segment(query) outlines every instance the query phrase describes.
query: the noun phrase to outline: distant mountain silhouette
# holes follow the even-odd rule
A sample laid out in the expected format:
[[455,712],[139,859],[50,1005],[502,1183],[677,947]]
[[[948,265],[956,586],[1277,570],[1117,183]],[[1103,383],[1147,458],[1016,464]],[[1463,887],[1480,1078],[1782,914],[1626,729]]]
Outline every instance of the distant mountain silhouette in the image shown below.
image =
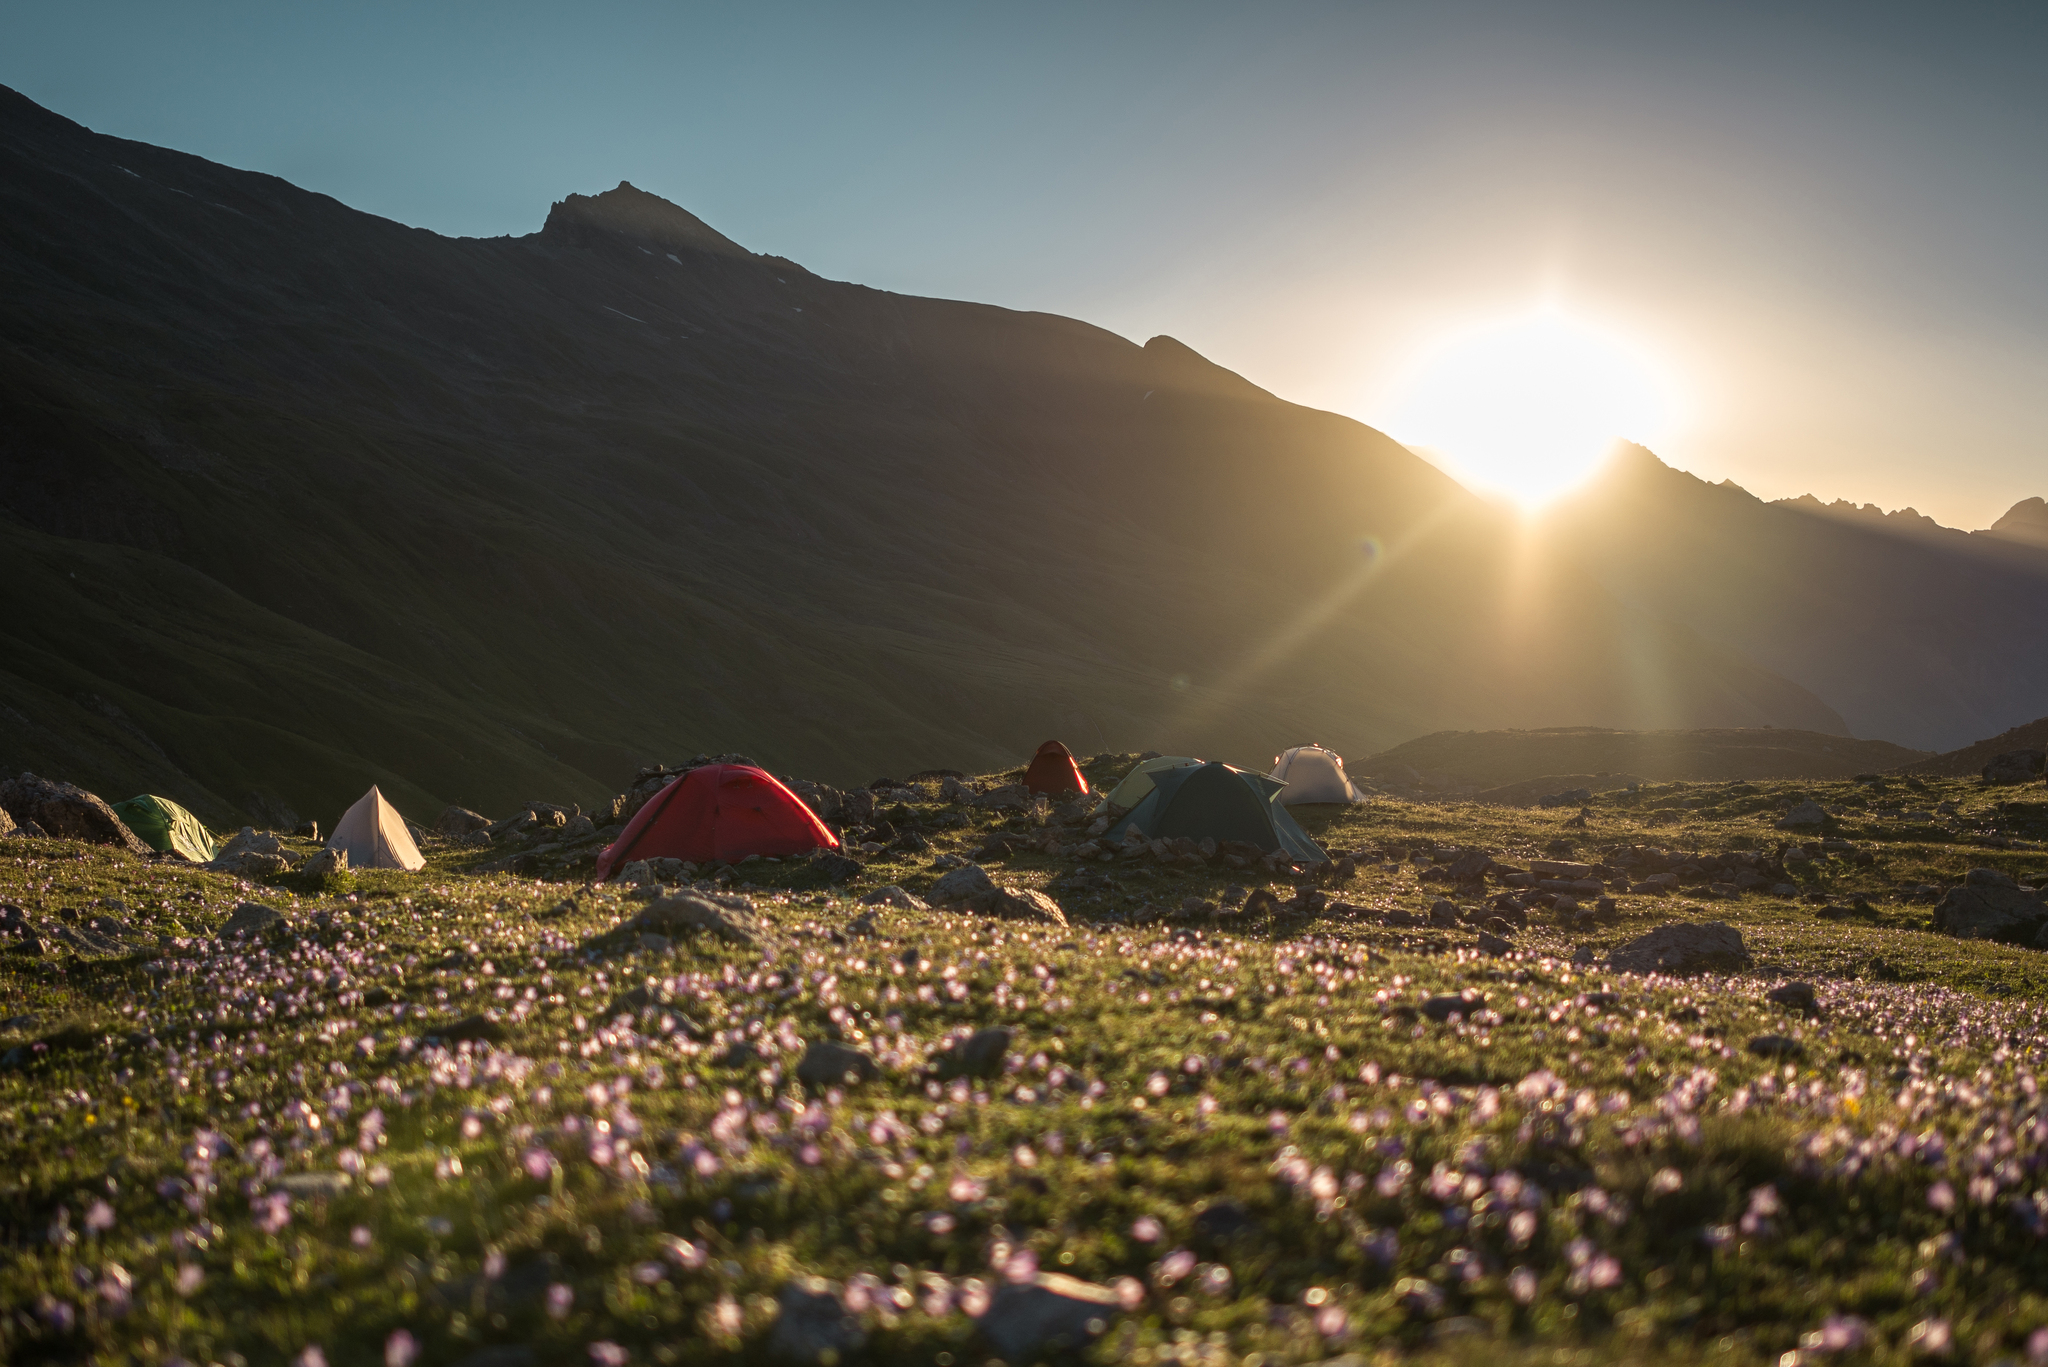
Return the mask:
[[2048,501],[2041,497],[2032,497],[2017,503],[1988,529],[1990,534],[2021,541],[2048,548]]
[[1348,419],[1287,404],[1166,337],[1141,346],[1072,319],[867,290],[747,251],[682,209],[631,187],[564,199],[531,237],[456,241],[364,214],[275,178],[92,132],[0,90],[0,769],[47,771],[121,796],[153,789],[219,821],[302,812],[329,821],[373,781],[416,818],[451,800],[492,811],[532,797],[595,799],[645,760],[736,749],[786,771],[845,781],[930,765],[995,768],[1056,735],[1083,749],[1149,747],[1253,762],[1309,738],[1361,754],[1444,727],[1764,725],[1843,733],[1843,717],[1809,689],[1747,659],[1804,658],[1694,631],[1567,562],[1532,572],[1510,522],[1385,436]]
[[2048,711],[2048,547],[2025,534],[2040,499],[2023,502],[1988,532],[1947,529],[1908,509],[1893,513],[1806,498],[1768,504],[1731,483],[1712,484],[1668,467],[1640,447],[1625,447],[1600,477],[1549,514],[1550,544],[1637,608],[1686,624],[1706,638],[1808,688],[1838,709],[1855,735],[1880,737],[1921,750],[1948,750]]

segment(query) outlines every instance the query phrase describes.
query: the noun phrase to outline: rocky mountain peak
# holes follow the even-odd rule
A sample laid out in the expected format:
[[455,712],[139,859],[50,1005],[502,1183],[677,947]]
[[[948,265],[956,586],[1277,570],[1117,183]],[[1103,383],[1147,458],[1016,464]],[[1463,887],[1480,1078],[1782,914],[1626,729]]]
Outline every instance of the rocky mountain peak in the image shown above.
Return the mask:
[[542,236],[572,245],[589,245],[598,237],[621,237],[666,251],[687,250],[750,258],[753,254],[678,205],[622,181],[616,188],[591,197],[572,193],[552,206]]
[[2048,501],[2039,496],[2019,501],[1988,530],[1993,534],[2048,546]]

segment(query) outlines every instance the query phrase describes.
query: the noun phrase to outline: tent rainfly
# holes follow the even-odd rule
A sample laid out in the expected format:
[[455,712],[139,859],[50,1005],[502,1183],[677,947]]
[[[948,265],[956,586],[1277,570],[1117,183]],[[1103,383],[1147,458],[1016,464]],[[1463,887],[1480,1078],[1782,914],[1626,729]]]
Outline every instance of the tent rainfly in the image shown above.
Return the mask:
[[1198,767],[1204,762],[1197,758],[1181,756],[1161,756],[1140,762],[1107,794],[1106,801],[1110,806],[1125,811],[1133,810],[1153,791],[1155,776],[1174,769]]
[[1360,803],[1366,800],[1344,771],[1342,758],[1326,748],[1313,744],[1290,749],[1277,758],[1270,777],[1286,784],[1278,801],[1287,805],[1326,803],[1341,804]]
[[159,852],[175,852],[195,863],[207,863],[216,857],[215,842],[203,824],[189,811],[168,798],[144,794],[113,805],[112,810],[143,842]]
[[709,763],[690,770],[652,796],[628,823],[616,841],[599,856],[594,879],[603,883],[633,860],[666,857],[695,862],[736,863],[751,855],[781,857],[840,847],[840,841],[793,792],[767,772],[754,766]]
[[332,832],[326,847],[346,852],[351,868],[376,868],[414,871],[423,867],[425,863],[401,816],[374,785],[367,793],[344,813]]
[[1153,790],[1106,832],[1105,841],[1119,840],[1128,828],[1150,838],[1177,836],[1244,842],[1263,850],[1306,862],[1327,862],[1328,856],[1275,799],[1283,786],[1269,777],[1214,762],[1192,766],[1182,766],[1159,772]]
[[1087,795],[1089,786],[1068,748],[1056,739],[1041,744],[1027,769],[1023,781],[1028,790],[1051,795]]

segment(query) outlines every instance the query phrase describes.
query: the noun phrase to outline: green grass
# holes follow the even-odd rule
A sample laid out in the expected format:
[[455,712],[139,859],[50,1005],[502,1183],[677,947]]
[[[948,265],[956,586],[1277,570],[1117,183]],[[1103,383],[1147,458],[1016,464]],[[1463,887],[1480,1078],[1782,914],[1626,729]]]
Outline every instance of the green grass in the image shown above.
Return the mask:
[[[1589,859],[1625,845],[1778,849],[1775,815],[1801,796],[1844,808],[1831,832],[1877,857],[1825,857],[1804,871],[1805,888],[1870,910],[1833,921],[1802,900],[1621,897],[1618,919],[1581,933],[1536,916],[1505,959],[1479,955],[1472,930],[1390,930],[1378,912],[1425,909],[1442,888],[1376,861],[1331,894],[1357,910],[1240,923],[1178,908],[1262,881],[1241,871],[1118,861],[1077,892],[1072,861],[1035,853],[992,862],[998,881],[1063,889],[1070,928],[876,909],[872,937],[851,929],[863,889],[930,886],[933,860],[1030,821],[914,803],[933,849],[877,858],[854,885],[828,887],[802,862],[745,864],[725,877],[754,896],[764,932],[755,949],[704,939],[602,960],[579,947],[638,908],[621,890],[466,872],[484,856],[433,846],[427,871],[269,888],[61,841],[0,842],[0,896],[45,925],[112,913],[132,932],[116,953],[0,954],[0,1013],[14,1061],[0,1077],[0,1357],[9,1362],[284,1364],[316,1344],[329,1364],[380,1363],[401,1329],[426,1363],[455,1362],[489,1344],[529,1344],[539,1363],[587,1363],[609,1343],[637,1364],[765,1360],[777,1295],[802,1273],[868,1288],[863,1361],[976,1365],[991,1357],[960,1305],[1027,1249],[1040,1269],[1141,1286],[1089,1354],[1099,1361],[1287,1364],[1352,1352],[1457,1362],[1777,1361],[1837,1315],[1864,1325],[1854,1361],[1906,1361],[1916,1326],[1945,1325],[1956,1361],[2020,1358],[2048,1315],[2048,1257],[2011,1205],[2035,1195],[2048,1129],[2035,1102],[2048,976],[2039,953],[1936,935],[1908,891],[1982,865],[2048,878],[2048,853],[1969,841],[2039,842],[2048,809],[2036,795],[1939,780],[1875,797],[1853,784],[1668,785],[1602,797],[1581,829],[1565,813],[1387,801],[1302,816],[1333,851],[1478,845],[1510,864],[1568,845]],[[1747,937],[1757,968],[1735,977],[1628,978],[1569,962],[1675,919],[1729,921]],[[951,1034],[996,1023],[1016,1031],[1005,1077],[928,1082],[926,1065]],[[882,1061],[878,1081],[812,1098],[789,1077],[805,1040],[852,1042]],[[227,949],[211,933],[245,897],[286,910],[290,933]],[[673,1000],[620,1028],[600,1013],[622,989],[652,982]],[[436,1027],[492,1011],[503,1039],[450,1049],[428,1042]],[[1486,1013],[1439,1024],[1415,1009],[1431,994],[1481,993]],[[1764,999],[1784,979],[1814,982],[1823,1010],[1810,1019]],[[1197,1213],[1227,1199],[1247,1218],[1235,1238],[1204,1234]],[[1902,797],[1956,816],[1913,826],[1870,810]],[[1798,1038],[1798,1058],[1761,1059],[1744,1046],[1764,1033]],[[760,1056],[728,1067],[736,1039]]]

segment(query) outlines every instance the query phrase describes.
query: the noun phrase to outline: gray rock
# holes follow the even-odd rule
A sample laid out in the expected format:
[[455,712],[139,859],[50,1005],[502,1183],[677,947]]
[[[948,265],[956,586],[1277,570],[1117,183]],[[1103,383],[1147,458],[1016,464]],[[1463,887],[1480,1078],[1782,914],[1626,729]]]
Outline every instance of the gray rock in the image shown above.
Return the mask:
[[561,829],[560,834],[562,841],[569,842],[584,840],[594,837],[597,831],[596,825],[588,815],[578,814],[571,817]]
[[1828,814],[1817,802],[1806,800],[1797,805],[1783,818],[1775,824],[1780,829],[1788,829],[1823,825],[1828,820]]
[[245,901],[238,904],[219,932],[219,938],[253,937],[286,921],[284,915],[276,909],[254,901]]
[[960,779],[950,777],[943,780],[940,786],[940,801],[956,805],[972,803],[976,795],[974,788]]
[[354,1184],[348,1174],[338,1171],[314,1171],[284,1175],[277,1179],[277,1185],[292,1196],[299,1198],[329,1198],[346,1193]]
[[1966,887],[1983,888],[2014,889],[2018,887],[2016,880],[2010,875],[1998,870],[1987,868],[1976,868],[1968,871],[1965,876],[1964,883]]
[[993,902],[997,889],[987,872],[979,864],[967,863],[946,873],[935,882],[930,891],[930,898],[933,903],[941,905],[963,905],[982,910]]
[[1421,1013],[1431,1021],[1444,1022],[1456,1015],[1470,1015],[1486,1008],[1486,998],[1474,993],[1468,996],[1464,994],[1435,996],[1426,1000],[1421,1007]]
[[907,911],[922,912],[931,910],[928,903],[894,884],[866,893],[857,900],[864,906],[888,906]]
[[25,826],[32,823],[50,837],[113,845],[145,856],[152,850],[136,836],[101,798],[71,784],[47,780],[26,772],[16,778],[0,781],[0,809],[5,809],[14,822]]
[[840,883],[856,877],[864,871],[864,866],[857,860],[833,850],[821,849],[812,856],[811,865],[833,883]]
[[819,1277],[802,1277],[785,1286],[778,1300],[778,1317],[766,1345],[767,1356],[776,1361],[810,1367],[835,1367],[865,1346],[866,1336],[858,1319],[845,1308],[838,1286]]
[[942,1078],[966,1076],[993,1077],[1001,1074],[1013,1038],[1012,1031],[1002,1027],[990,1027],[978,1031],[938,1054],[934,1060],[935,1069]]
[[1009,918],[1029,920],[1065,927],[1068,923],[1064,912],[1058,902],[1044,892],[1034,889],[1000,888],[988,908],[995,914]]
[[1794,982],[1777,987],[1766,994],[1768,1001],[1804,1012],[1818,1011],[1818,1003],[1815,989],[1810,983]]
[[1723,922],[1701,923],[1669,923],[1612,950],[1607,963],[1614,971],[1683,973],[1705,971],[1733,972],[1751,967],[1753,962],[1739,931]]
[[1005,810],[1020,810],[1031,805],[1034,795],[1021,782],[1003,785],[971,798],[972,805],[983,808]]
[[621,928],[637,934],[646,933],[669,935],[707,932],[741,945],[753,945],[756,938],[751,910],[721,903],[696,893],[681,893],[655,899]]
[[293,864],[287,855],[247,851],[220,858],[201,866],[209,871],[222,872],[245,878],[261,878],[288,871]]
[[1746,1047],[1749,1052],[1761,1057],[1774,1058],[1798,1057],[1804,1054],[1804,1046],[1797,1040],[1783,1035],[1765,1035],[1750,1039]]
[[1478,946],[1482,953],[1495,957],[1503,956],[1511,952],[1513,948],[1512,942],[1497,934],[1482,930],[1478,938]]
[[1113,1289],[1055,1273],[1039,1273],[1030,1284],[1005,1283],[998,1288],[977,1324],[982,1336],[1004,1362],[1027,1363],[1057,1352],[1077,1353],[1107,1330],[1120,1309]]
[[781,780],[812,812],[822,820],[830,821],[840,816],[842,810],[844,795],[837,789],[825,784],[808,780],[791,778]]
[[861,1050],[834,1042],[821,1040],[811,1042],[797,1065],[795,1076],[800,1083],[814,1090],[855,1085],[878,1077],[881,1071],[874,1059]]
[[307,860],[300,870],[303,875],[322,878],[349,872],[349,859],[346,849],[329,846]]
[[225,860],[245,853],[284,854],[285,848],[280,840],[269,831],[259,832],[252,827],[244,826],[239,833],[220,846],[216,853],[217,860]]
[[[2018,944],[2034,942],[2038,934],[2048,927],[2048,907],[2038,894],[2021,890],[2010,878],[1993,870],[1972,870],[1964,886],[1946,891],[1933,910],[1934,927],[1959,938],[1988,940]],[[1978,875],[1989,875],[1980,881]]]
[[13,819],[4,807],[0,807],[0,839],[16,834],[18,829]]
[[1455,903],[1445,899],[1437,899],[1428,909],[1428,921],[1432,926],[1443,927],[1450,927],[1458,924],[1458,909]]
[[452,805],[445,808],[436,821],[436,830],[441,834],[452,838],[463,837],[488,829],[492,824],[490,819],[472,810]]

